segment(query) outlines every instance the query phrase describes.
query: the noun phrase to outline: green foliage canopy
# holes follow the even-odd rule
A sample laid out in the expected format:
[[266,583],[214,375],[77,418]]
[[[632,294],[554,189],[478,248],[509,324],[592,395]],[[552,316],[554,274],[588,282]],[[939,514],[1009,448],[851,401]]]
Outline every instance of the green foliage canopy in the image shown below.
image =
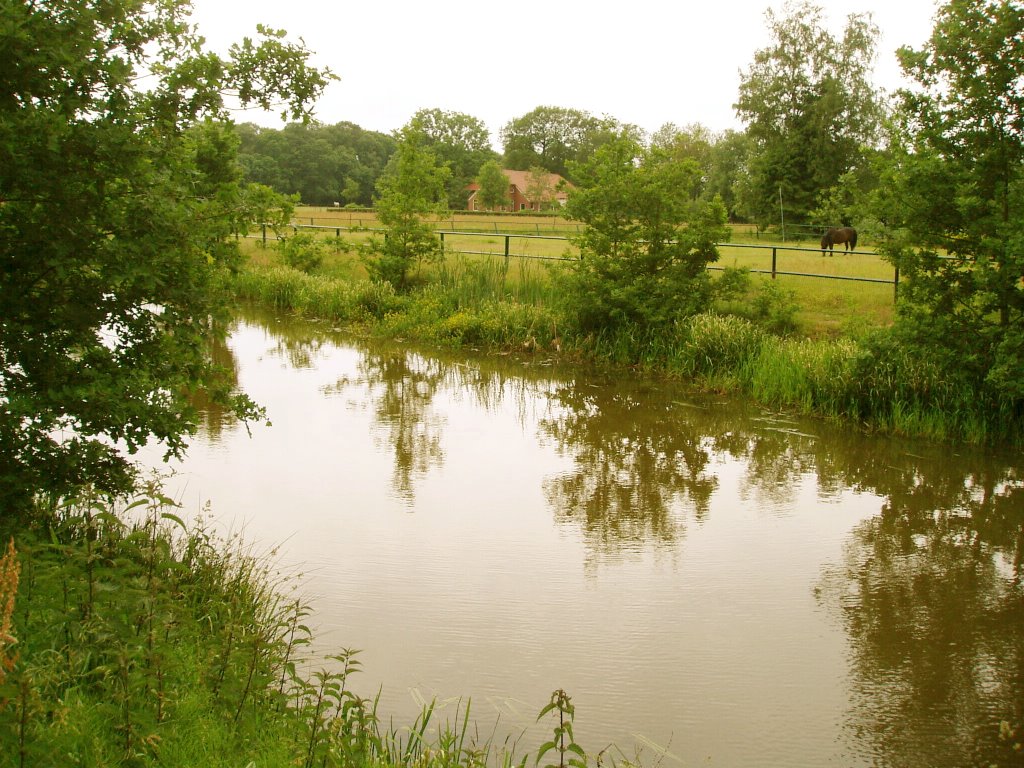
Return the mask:
[[525,171],[537,166],[574,181],[570,165],[587,161],[599,146],[612,140],[623,130],[628,130],[634,138],[639,138],[639,131],[631,127],[624,127],[611,117],[597,118],[584,111],[560,107],[540,106],[523,116],[513,119],[502,128],[500,135],[503,144],[506,168]]
[[372,241],[372,255],[366,262],[373,279],[389,282],[396,290],[408,290],[411,270],[420,263],[441,257],[440,245],[432,225],[424,219],[424,215],[446,211],[446,184],[450,175],[450,168],[440,163],[415,119],[397,133],[398,147],[388,166],[378,183],[379,196],[375,204],[378,219],[386,231],[385,237]]
[[939,8],[931,38],[921,50],[900,49],[902,68],[917,84],[901,93],[892,156],[876,198],[878,217],[889,225],[885,249],[905,278],[897,330],[905,341],[925,350],[955,377],[967,377],[980,394],[996,398],[1003,408],[1020,408],[1024,400],[1024,7],[1012,0],[954,0]]
[[484,162],[496,159],[498,154],[491,148],[489,131],[480,119],[463,113],[433,109],[421,109],[415,113],[409,124],[415,124],[423,136],[426,145],[432,149],[439,162],[447,166],[450,172],[446,185],[448,208],[460,210],[465,208],[469,192],[467,188]]
[[218,283],[237,258],[232,236],[269,205],[264,189],[251,194],[240,184],[234,154],[237,138],[224,123],[226,98],[277,109],[299,120],[334,75],[308,66],[306,49],[286,42],[281,32],[259,27],[260,42],[245,38],[224,58],[203,51],[185,0],[123,3],[112,0],[57,0],[45,3],[17,0],[0,5],[0,252],[0,511],[26,504],[38,491],[62,494],[85,482],[109,492],[127,491],[133,480],[127,455],[153,437],[178,454],[196,423],[186,392],[202,385],[245,418],[257,414],[252,402],[235,394],[208,357],[208,343],[224,313]]
[[728,238],[725,207],[719,200],[695,206],[689,194],[702,170],[690,159],[679,160],[659,149],[646,149],[626,132],[598,149],[590,161],[573,169],[582,186],[568,197],[566,215],[588,225],[575,239],[581,253],[566,281],[565,299],[583,331],[636,325],[647,329],[669,324],[677,318],[703,311],[711,301],[712,287],[706,266],[719,258],[716,243]]
[[803,0],[786,3],[781,18],[770,9],[765,14],[773,40],[769,47],[757,51],[749,69],[742,76],[735,110],[747,126],[747,134],[755,145],[751,162],[748,202],[755,219],[763,223],[775,219],[781,187],[787,221],[806,221],[820,194],[834,184],[859,161],[861,149],[876,141],[882,111],[879,98],[869,79],[874,60],[879,31],[866,14],[850,14],[840,39],[836,39],[825,26],[821,8]]
[[292,123],[280,129],[267,128],[249,124],[241,124],[236,127],[240,137],[239,160],[244,170],[246,180],[266,185],[282,194],[297,194],[304,204],[331,206],[334,202],[370,206],[377,181],[395,148],[395,139],[387,134],[365,130],[352,123],[344,122],[332,125],[323,125],[316,123]]
[[477,199],[484,208],[492,210],[511,204],[509,191],[510,185],[509,179],[504,173],[499,163],[495,160],[491,160],[484,163],[480,168],[477,178],[479,188]]

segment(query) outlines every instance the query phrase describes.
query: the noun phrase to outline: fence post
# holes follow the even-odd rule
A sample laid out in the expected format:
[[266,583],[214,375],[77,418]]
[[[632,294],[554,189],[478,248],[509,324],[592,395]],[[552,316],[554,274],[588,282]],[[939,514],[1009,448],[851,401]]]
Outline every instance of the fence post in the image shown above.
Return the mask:
[[264,223],[262,226],[262,242],[264,247],[266,247],[267,237],[266,231],[268,226]]
[[341,228],[339,227],[337,228],[336,229],[336,238],[340,238],[341,236],[340,231],[341,233]]
[[776,279],[777,264],[777,248],[773,246],[772,251],[772,258],[771,279],[774,280]]
[[506,271],[509,267],[510,255],[510,235],[505,234],[504,250],[505,261]]
[[894,303],[898,302],[899,275],[899,265],[895,266],[894,281]]
[[440,250],[443,255],[445,248],[445,231],[439,231],[440,245]]

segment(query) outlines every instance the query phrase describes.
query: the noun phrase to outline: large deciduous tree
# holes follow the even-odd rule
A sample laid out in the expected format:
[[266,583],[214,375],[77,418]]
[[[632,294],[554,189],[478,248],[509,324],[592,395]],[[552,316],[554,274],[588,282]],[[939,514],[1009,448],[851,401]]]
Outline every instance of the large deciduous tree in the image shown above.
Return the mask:
[[1024,6],[1014,0],[952,0],[938,10],[931,39],[919,50],[901,48],[900,57],[905,73],[915,81],[915,87],[902,91],[896,116],[897,134],[891,162],[878,189],[878,217],[889,225],[885,250],[900,268],[904,279],[897,330],[958,379],[965,377],[979,398],[988,395],[1001,407],[1018,411],[1024,403]]
[[881,115],[880,99],[870,80],[879,32],[867,14],[851,14],[838,40],[827,28],[821,8],[803,0],[786,4],[781,17],[770,9],[765,13],[773,43],[756,52],[750,68],[742,74],[738,98],[734,106],[755,146],[750,167],[749,203],[756,218],[763,224],[774,220],[779,210],[780,189],[787,220],[805,221],[820,197],[859,161],[861,149],[875,142]]
[[693,186],[690,191],[692,198],[708,202],[718,198],[725,204],[730,219],[747,218],[747,212],[743,207],[738,188],[745,182],[751,143],[746,133],[729,130],[718,134],[698,123],[691,124],[681,128],[672,123],[666,123],[651,135],[650,146],[666,153],[677,159],[688,159],[697,163],[701,172],[693,181]]
[[706,266],[719,258],[716,243],[727,239],[726,212],[720,200],[695,207],[689,192],[702,171],[692,159],[677,159],[658,149],[647,149],[628,135],[624,134],[598,149],[593,158],[575,169],[581,187],[568,196],[566,215],[587,225],[574,239],[581,252],[565,282],[565,298],[582,331],[595,331],[635,326],[645,329],[662,328],[679,318],[705,310],[712,298],[712,287]]
[[748,179],[747,171],[752,150],[752,142],[746,133],[742,131],[727,130],[717,137],[711,151],[710,169],[704,187],[704,199],[720,198],[726,206],[730,219],[745,219],[749,216],[743,206],[743,190]]
[[696,199],[702,196],[711,172],[713,146],[716,142],[717,138],[711,130],[699,123],[691,124],[681,128],[672,123],[666,123],[653,134],[650,142],[651,146],[678,160],[691,160],[699,167],[700,173],[695,177],[693,186],[689,191],[692,198]]
[[[606,116],[599,118],[581,110],[547,106],[540,106],[528,113],[507,123],[500,132],[506,167],[517,170],[527,170],[533,167],[540,167],[572,180],[571,164],[586,162],[600,146],[614,139],[625,128],[614,119]],[[635,139],[640,132],[633,127],[625,127]]]
[[448,166],[450,173],[446,186],[448,206],[453,209],[464,209],[469,192],[468,187],[483,163],[497,158],[497,154],[490,145],[490,133],[481,120],[468,114],[437,109],[422,109],[415,113],[410,123],[416,125],[424,140],[426,146],[431,148],[439,162]]
[[225,310],[217,288],[221,274],[235,263],[234,234],[248,226],[256,206],[266,208],[266,193],[247,195],[234,160],[235,136],[223,123],[227,96],[302,118],[333,75],[308,65],[308,50],[285,42],[282,32],[260,28],[261,38],[242,40],[225,58],[203,51],[185,0],[120,1],[110,0],[13,0],[0,4],[0,290],[0,513],[27,505],[37,493],[66,494],[85,482],[112,493],[129,490],[133,480],[128,454],[153,437],[178,454],[197,421],[186,392],[202,385],[244,417],[255,415],[251,401],[231,393],[208,356],[209,340]]

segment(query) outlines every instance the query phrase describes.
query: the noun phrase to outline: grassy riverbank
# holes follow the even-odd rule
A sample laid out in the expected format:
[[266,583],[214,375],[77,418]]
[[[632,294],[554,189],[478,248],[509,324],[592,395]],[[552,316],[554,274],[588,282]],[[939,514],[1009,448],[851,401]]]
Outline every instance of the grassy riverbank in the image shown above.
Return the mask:
[[778,334],[792,328],[793,298],[771,287],[677,323],[670,333],[650,333],[633,326],[602,334],[574,333],[572,320],[561,313],[558,298],[550,281],[540,274],[517,274],[487,263],[454,262],[416,291],[399,295],[386,284],[305,273],[276,264],[254,265],[239,275],[233,288],[239,298],[371,333],[444,346],[466,346],[492,352],[629,367],[653,374],[682,378],[704,388],[752,398],[771,406],[852,423],[864,429],[944,440],[978,443],[1021,440],[1021,414],[978,396],[973,383],[912,352],[881,328],[834,339],[810,339]]
[[[376,702],[356,697],[346,685],[359,666],[357,653],[345,649],[316,663],[309,658],[308,613],[293,584],[274,570],[273,553],[258,555],[236,538],[220,539],[200,523],[187,526],[153,487],[143,500],[118,512],[92,498],[41,510],[29,519],[2,518],[0,561],[0,767],[133,766],[276,768],[283,766],[418,766],[436,768],[523,764],[512,748],[473,739],[468,705],[459,708],[454,721],[438,722],[430,704],[414,722],[398,727],[377,714]],[[571,715],[571,703],[557,691],[545,721]],[[575,747],[569,739],[562,746],[563,756]]]
[[[753,286],[772,281],[794,298],[796,320],[801,334],[814,338],[835,338],[868,328],[889,326],[894,318],[894,267],[863,242],[855,255],[838,251],[834,257],[823,257],[815,240],[785,240],[765,234],[758,236],[749,225],[733,225],[728,242],[720,245],[715,271],[726,268],[749,269]],[[501,270],[505,252],[512,257],[506,280],[513,285],[523,273],[536,277],[537,284],[551,284],[546,275],[565,266],[563,259],[578,256],[578,247],[566,238],[578,234],[581,224],[556,216],[486,215],[454,214],[433,222],[441,230],[452,229],[442,241],[448,252],[445,264],[448,269],[456,261],[483,271]],[[346,280],[367,278],[360,252],[374,235],[380,237],[380,225],[371,211],[321,210],[303,209],[293,219],[303,237],[313,238],[322,245],[323,260],[316,273]],[[268,265],[278,262],[276,235],[270,231],[266,249],[258,238],[242,241],[242,250],[255,264]],[[774,263],[779,273],[774,281],[769,277]]]

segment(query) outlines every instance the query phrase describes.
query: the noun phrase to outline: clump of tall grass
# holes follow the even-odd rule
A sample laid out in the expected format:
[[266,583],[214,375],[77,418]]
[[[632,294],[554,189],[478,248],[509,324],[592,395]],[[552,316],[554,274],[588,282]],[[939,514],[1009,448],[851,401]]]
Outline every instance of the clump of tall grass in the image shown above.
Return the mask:
[[459,298],[457,302],[460,306],[475,307],[487,302],[505,297],[509,266],[506,261],[492,258],[473,260],[461,254],[453,254],[450,258],[440,263],[433,274],[434,283],[442,288],[446,294]]
[[447,346],[468,346],[491,349],[515,349],[533,351],[541,349],[556,349],[560,344],[557,316],[550,310],[542,306],[490,299],[471,305],[463,303],[461,293],[451,293],[444,285],[431,283],[415,293],[407,296],[408,300],[402,311],[388,314],[375,326],[377,330],[388,335]]
[[239,273],[233,280],[232,289],[239,298],[260,303],[277,309],[336,322],[364,323],[382,318],[400,310],[409,302],[407,297],[396,293],[389,283],[364,280],[349,282],[318,275],[310,275],[288,267],[275,266],[264,268],[250,268]]
[[882,429],[943,439],[955,438],[978,442],[1000,439],[1020,439],[1021,415],[1004,406],[987,392],[984,382],[973,381],[967,370],[953,368],[950,361],[940,359],[917,346],[904,344],[891,332],[877,332],[866,337],[861,345],[852,376],[851,407],[858,417]]
[[486,303],[509,301],[516,303],[553,306],[557,304],[557,291],[550,277],[550,270],[534,260],[520,258],[515,260],[486,257],[479,259],[456,253],[436,267],[431,278],[455,298],[459,307],[478,307]]
[[671,370],[689,378],[722,379],[736,381],[739,373],[748,362],[758,355],[767,338],[767,334],[749,320],[735,316],[704,313],[681,320],[677,326],[678,338],[668,364]]
[[253,758],[285,765],[291,758],[289,735],[296,729],[295,712],[287,713],[283,694],[274,686],[285,650],[298,647],[284,633],[289,611],[266,566],[240,547],[218,541],[201,529],[188,530],[157,493],[119,514],[90,496],[58,505],[53,513],[32,522],[21,521],[16,535],[23,568],[12,621],[20,651],[0,694],[0,766],[71,765],[237,765]]

